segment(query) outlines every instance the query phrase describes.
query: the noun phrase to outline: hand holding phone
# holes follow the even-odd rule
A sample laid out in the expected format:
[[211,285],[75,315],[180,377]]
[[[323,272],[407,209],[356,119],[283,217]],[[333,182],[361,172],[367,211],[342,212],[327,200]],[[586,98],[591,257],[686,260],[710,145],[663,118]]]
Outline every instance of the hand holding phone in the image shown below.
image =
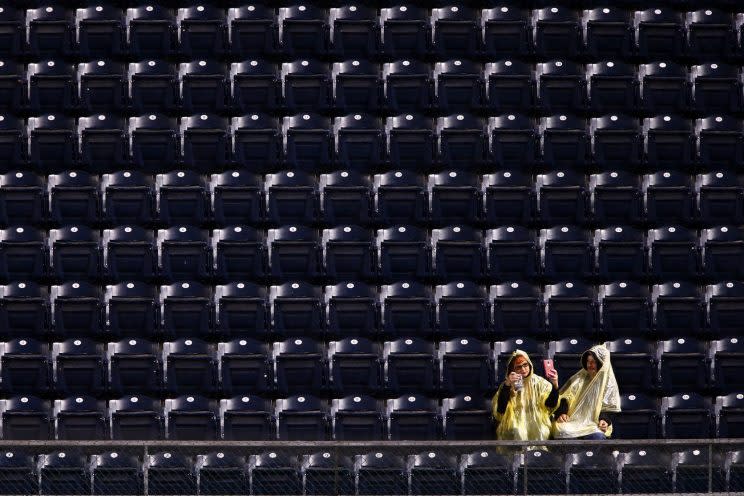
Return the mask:
[[557,384],[558,375],[556,370],[552,359],[544,359],[543,364],[545,375],[551,382],[555,381]]

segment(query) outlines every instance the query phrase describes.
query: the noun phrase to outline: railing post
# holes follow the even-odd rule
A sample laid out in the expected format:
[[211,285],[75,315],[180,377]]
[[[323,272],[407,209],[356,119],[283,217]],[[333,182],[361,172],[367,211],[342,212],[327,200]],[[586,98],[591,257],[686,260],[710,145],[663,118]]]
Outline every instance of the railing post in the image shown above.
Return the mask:
[[[149,470],[145,469],[143,472],[143,495],[148,496],[149,492]],[[148,460],[149,454],[148,445],[144,443],[143,448],[143,467],[146,467]]]
[[708,467],[708,493],[713,493],[713,443],[709,439],[708,444],[708,458],[709,462]]

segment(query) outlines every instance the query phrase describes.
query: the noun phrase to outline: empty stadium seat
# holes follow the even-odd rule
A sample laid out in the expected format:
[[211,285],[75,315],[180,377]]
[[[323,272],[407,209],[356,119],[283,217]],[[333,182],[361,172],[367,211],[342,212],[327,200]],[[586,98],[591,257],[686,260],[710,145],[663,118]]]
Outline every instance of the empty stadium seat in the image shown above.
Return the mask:
[[120,491],[125,494],[135,494],[142,489],[143,481],[141,464],[136,456],[115,451],[108,451],[107,453],[92,455],[90,468],[94,493],[103,493],[115,491]]
[[619,455],[618,463],[621,471],[621,492],[633,492],[641,490],[661,493],[673,490],[673,478],[671,468],[671,454],[655,447],[645,447]]
[[342,340],[329,342],[328,353],[330,388],[338,394],[346,393],[371,394],[379,393],[382,389],[382,358],[379,346],[364,338],[347,338]]
[[295,169],[308,172],[327,169],[332,160],[332,132],[330,120],[315,113],[305,113],[284,117],[282,124],[282,132],[284,136],[284,153],[286,162]]
[[45,276],[49,265],[47,242],[43,233],[31,227],[14,227],[0,230],[0,278],[5,281],[25,281],[38,280]]
[[60,112],[67,112],[73,110],[77,105],[77,97],[75,74],[75,70],[73,66],[60,60],[46,60],[29,64],[26,77],[28,81],[28,99],[30,108],[34,114]]
[[278,47],[276,14],[274,9],[262,4],[251,4],[229,8],[227,16],[228,39],[230,52],[240,58],[258,55],[269,54],[274,54]]
[[75,15],[75,25],[79,54],[85,58],[101,58],[113,56],[119,56],[125,53],[127,48],[126,43],[125,21],[123,11],[112,5],[101,5],[99,9],[93,6],[78,8]]
[[328,408],[325,402],[313,396],[292,396],[285,399],[279,399],[276,403],[277,433],[277,440],[304,440],[308,441],[325,440],[328,435]]
[[399,394],[403,392],[421,392],[432,393],[438,388],[439,376],[438,360],[435,354],[433,344],[418,338],[407,338],[386,342],[384,349],[384,377],[386,389],[392,394]]
[[631,280],[630,282],[614,282],[610,284],[603,285],[598,288],[598,297],[600,308],[601,329],[605,336],[611,339],[618,339],[622,337],[648,337],[653,325],[651,298],[647,287]]
[[108,431],[105,401],[98,400],[90,396],[76,396],[54,401],[55,438],[59,440],[101,440],[108,438]]
[[[313,340],[296,338],[274,343],[273,357],[277,392],[281,395],[286,396],[292,394],[314,394],[319,395],[325,391],[328,379],[326,355],[323,344]],[[304,407],[302,400],[296,405],[293,399],[287,408],[299,408]],[[280,440],[286,436],[286,430],[282,436],[280,432]],[[277,416],[281,405],[277,404]]]
[[[335,118],[333,126],[334,138],[334,148],[335,162],[337,166],[350,170],[350,172],[344,171],[339,174],[352,174],[356,171],[366,172],[380,169],[385,159],[385,139],[378,119],[368,114],[354,114]],[[346,88],[346,91],[350,92],[357,89]],[[338,92],[340,83],[336,83],[336,89]],[[334,182],[340,182],[336,177]],[[340,173],[334,173],[331,177]]]
[[744,131],[739,122],[729,116],[716,116],[699,119],[695,121],[696,149],[696,154],[700,164],[709,170],[719,167],[735,168],[744,161],[744,146],[742,142]]
[[[643,136],[637,120],[625,115],[612,115],[590,119],[591,156],[596,166],[603,172],[609,169],[625,170],[631,172],[639,169],[643,162],[644,145]],[[607,186],[618,185],[630,186],[631,180],[626,174],[621,175],[614,171],[598,175],[602,180],[601,184]]]
[[50,275],[59,281],[72,280],[97,280],[101,274],[101,249],[98,231],[94,231],[86,226],[72,226],[51,230],[49,234],[48,247],[50,262]]
[[6,481],[6,487],[8,492],[25,492],[35,494],[39,493],[39,483],[33,456],[26,453],[10,451],[5,451],[0,462],[1,469]]
[[682,16],[677,12],[668,8],[649,8],[635,12],[634,24],[637,31],[636,37],[637,41],[638,55],[644,59],[657,59],[665,57],[679,58],[685,51],[685,31]]
[[493,432],[491,413],[492,408],[489,401],[478,396],[474,397],[467,395],[458,395],[457,397],[444,399],[442,405],[443,438],[454,440],[481,439],[489,437]]
[[547,167],[552,169],[569,168],[576,170],[583,170],[589,163],[589,153],[590,137],[584,120],[572,115],[561,114],[540,119],[539,129],[542,139],[542,158]]
[[376,289],[364,283],[358,282],[352,282],[326,286],[324,292],[325,314],[326,321],[325,326],[327,335],[342,338],[350,336],[359,336],[373,339],[378,336],[380,321],[380,306]]
[[52,415],[48,403],[35,396],[13,396],[2,401],[0,408],[0,413],[2,417],[2,427],[3,439],[12,440],[47,440],[53,437]]
[[516,468],[516,482],[518,492],[527,492],[548,491],[554,494],[562,494],[566,492],[567,479],[566,474],[568,468],[565,464],[563,458],[560,454],[548,451],[534,450],[527,453],[520,459]]
[[251,479],[251,488],[253,493],[259,495],[266,495],[291,494],[298,495],[302,494],[302,483],[299,462],[296,456],[290,456],[272,451],[251,456],[249,463],[249,471]]
[[643,198],[641,192],[641,183],[638,176],[627,172],[613,172],[604,173],[591,175],[589,180],[590,196],[590,205],[592,217],[598,226],[607,227],[614,225],[621,226],[626,223],[631,225],[640,223],[644,215]]
[[[538,104],[541,111],[548,114],[564,112],[582,112],[587,106],[587,81],[584,69],[571,61],[553,60],[549,62],[539,63],[535,66]],[[598,86],[594,80],[593,89]]]
[[463,488],[466,494],[480,495],[495,492],[502,492],[510,495],[514,490],[514,456],[507,454],[503,454],[493,450],[483,450],[463,455],[460,467],[463,479]]
[[192,458],[181,453],[172,453],[166,451],[148,455],[144,461],[144,468],[148,482],[148,489],[152,494],[159,495],[178,493],[195,493],[197,489],[197,481]]
[[713,337],[732,336],[737,335],[736,328],[740,318],[740,304],[742,297],[742,282],[728,282],[707,286],[705,295],[707,324]]
[[378,258],[380,265],[380,274],[383,280],[391,282],[402,279],[427,277],[431,272],[431,249],[426,231],[410,225],[379,229],[377,236]]
[[485,164],[485,157],[486,137],[481,120],[471,114],[457,114],[438,118],[436,122],[437,159],[440,165],[447,168],[454,168],[466,171],[481,170]]
[[419,171],[429,171],[435,162],[436,137],[431,119],[419,114],[408,113],[386,118],[385,131],[387,138],[387,152],[389,161],[399,167]]
[[24,53],[25,49],[25,10],[10,5],[5,7],[0,18],[4,32],[0,46],[0,52],[4,58],[6,56]]
[[44,494],[77,494],[81,495],[90,494],[91,490],[91,480],[86,457],[82,454],[72,452],[59,451],[49,454],[42,454],[37,461],[40,491]]
[[321,299],[321,289],[304,282],[298,283],[287,283],[277,286],[271,286],[269,295],[271,308],[271,320],[272,332],[278,337],[283,338],[295,336],[299,337],[306,336],[320,338],[323,334],[323,325],[325,321],[324,308]]
[[172,11],[160,5],[129,7],[126,14],[127,27],[127,34],[130,52],[133,56],[140,59],[150,57],[166,57],[175,53],[177,41],[176,21]]
[[200,340],[192,339],[178,339],[180,340],[163,343],[162,360],[165,380],[163,385],[167,391],[176,395],[189,393],[198,394],[210,394],[217,391],[217,362],[214,347]]
[[358,226],[345,226],[323,230],[322,236],[325,276],[331,280],[371,280],[377,275],[376,260],[375,239],[368,230]]
[[481,278],[486,266],[486,253],[481,232],[467,225],[463,226],[457,225],[432,230],[431,240],[434,275],[440,280],[444,281]]
[[741,393],[732,393],[727,395],[717,397],[715,401],[716,431],[716,436],[722,438],[737,437],[741,435],[744,423],[742,423],[743,403]]
[[417,394],[412,394],[408,396],[404,395],[394,399],[387,400],[388,434],[390,440],[437,440],[441,431],[441,418],[437,407],[436,400]]
[[326,224],[330,226],[345,224],[352,224],[367,226],[373,222],[373,192],[372,183],[368,177],[362,175],[357,171],[339,171],[327,174],[321,174],[319,186],[321,194],[321,207],[322,217]]
[[445,225],[461,223],[477,223],[481,217],[482,203],[479,177],[466,171],[455,170],[429,175],[428,184],[428,196],[430,207],[430,221],[437,225]]
[[577,11],[565,7],[552,7],[533,10],[532,21],[534,36],[534,46],[536,55],[541,58],[546,58],[558,56],[566,56],[573,57],[580,55],[583,48],[582,37],[581,19]]
[[217,358],[219,362],[220,384],[222,393],[233,394],[254,392],[265,393],[271,390],[273,386],[273,365],[270,355],[268,345],[252,339],[242,339],[218,344]]
[[305,172],[292,170],[267,175],[264,186],[267,210],[267,219],[271,224],[280,225],[289,223],[308,224],[314,223],[318,215],[319,205],[318,206],[319,194],[317,180]]
[[598,324],[597,297],[594,288],[578,281],[559,283],[546,286],[543,297],[546,310],[546,315],[549,335],[566,337],[583,335],[590,338],[596,333]]
[[[471,61],[455,58],[444,62],[437,62],[434,67],[433,75],[435,102],[439,110],[444,113],[455,112],[477,112],[485,106],[485,83],[482,73],[482,68]],[[443,17],[437,20],[450,31],[465,30],[465,34],[458,34],[452,33],[449,37],[451,43],[473,43],[467,40],[470,36],[468,23],[460,21],[445,21]],[[435,44],[435,49],[447,51],[446,42]],[[451,15],[456,15],[467,10],[456,7],[457,11]],[[443,11],[447,13],[452,12],[451,9],[435,9],[434,12]],[[465,53],[473,53],[477,50],[473,49]],[[440,36],[447,37],[442,30]]]
[[310,55],[324,55],[327,49],[328,35],[328,20],[326,11],[314,5],[291,5],[279,9],[278,21],[279,27],[279,38],[280,48],[286,56],[293,58]]
[[195,465],[200,494],[240,494],[248,489],[249,485],[248,469],[245,456],[238,455],[221,452],[212,452],[208,454],[197,456]]
[[209,188],[214,220],[217,225],[225,227],[232,225],[257,223],[264,219],[264,198],[260,178],[256,175],[245,169],[234,170],[212,175]]
[[[536,85],[535,78],[531,65],[518,60],[504,60],[497,62],[490,62],[485,65],[484,74],[486,81],[486,93],[489,107],[492,111],[501,113],[508,112],[528,112],[534,109],[536,105]],[[518,26],[520,22],[514,24]]]
[[[177,87],[178,79],[174,66],[160,59],[155,58],[150,60],[130,63],[128,69],[128,85],[129,99],[134,110],[138,113],[167,112],[175,110],[179,102],[179,95]],[[147,126],[145,122],[137,122],[137,127],[154,130],[153,126]],[[157,24],[150,24],[152,28]],[[130,119],[130,129],[132,123]]]
[[119,440],[164,439],[163,416],[161,402],[145,396],[129,396],[115,400],[110,400],[109,405],[109,419],[112,439]]
[[269,230],[267,239],[270,273],[273,277],[285,279],[312,279],[317,277],[321,274],[322,266],[322,249],[320,241],[315,231],[305,226],[289,226]]
[[0,378],[2,382],[2,389],[11,394],[17,394],[21,393],[28,394],[43,394],[52,390],[52,374],[51,359],[48,345],[33,339],[13,339],[4,343],[0,355],[0,363],[2,367]]
[[428,12],[422,8],[411,4],[404,4],[381,9],[379,22],[381,26],[382,38],[382,52],[386,57],[397,59],[404,57],[420,58],[426,55],[430,51],[431,27]]
[[[657,280],[684,279],[694,279],[700,271],[700,248],[697,243],[697,237],[695,232],[681,227],[672,226],[648,231],[647,248],[650,254],[649,259],[649,271],[651,276]],[[709,251],[709,256],[713,256]]]
[[713,371],[715,383],[715,389],[723,392],[738,391],[744,383],[736,371],[740,362],[744,357],[742,350],[744,343],[740,343],[739,337],[725,338],[711,342],[711,353],[713,360]]
[[682,171],[689,170],[694,162],[694,130],[690,122],[675,115],[664,115],[643,120],[643,131],[645,143],[645,155],[647,166],[652,169],[671,168]]
[[[107,364],[108,368],[107,375],[111,391],[117,394],[157,394],[161,392],[163,378],[161,358],[156,345],[143,339],[127,339],[109,344],[107,348]],[[113,405],[122,408],[127,405]],[[137,405],[130,405],[136,410]]]
[[713,410],[710,399],[704,397],[697,393],[683,393],[662,398],[661,412],[664,434],[666,438],[704,438],[711,437],[714,425],[713,420]]
[[282,94],[285,106],[288,112],[292,113],[299,112],[326,112],[331,106],[332,91],[331,86],[331,76],[327,66],[313,59],[305,60],[282,63],[281,72]]
[[95,172],[113,170],[123,168],[127,162],[125,154],[127,149],[124,119],[114,115],[99,114],[96,116],[79,118],[77,132],[80,160],[84,167]]
[[596,256],[593,245],[587,232],[575,227],[564,226],[541,230],[541,252],[542,270],[544,277],[551,281],[579,279],[587,279],[593,275]]
[[47,214],[46,188],[43,180],[40,176],[29,171],[15,171],[0,175],[0,222],[4,227],[12,224],[19,225],[32,225],[40,223],[45,219]]
[[334,440],[381,440],[385,438],[386,422],[380,403],[370,396],[345,396],[347,397],[332,400],[331,418]]
[[[533,123],[528,117],[518,114],[510,114],[490,117],[488,121],[489,156],[496,166],[515,169],[515,171],[502,172],[489,175],[490,182],[497,186],[519,185],[524,182],[524,178],[519,174],[514,175],[517,170],[522,169],[527,171],[536,166],[540,155],[539,140],[539,134]],[[525,212],[526,217],[530,212]]]
[[152,340],[156,335],[159,327],[157,314],[159,306],[154,288],[141,282],[129,282],[106,286],[104,298],[105,311],[105,326],[109,336],[119,338],[128,337],[132,338],[141,337]]
[[492,318],[493,330],[496,336],[506,338],[525,336],[536,336],[544,334],[546,325],[543,301],[538,286],[522,281],[516,282],[503,283],[491,286],[489,298],[493,313]]
[[[621,394],[621,407],[623,411],[623,415],[617,417],[613,423],[613,434],[615,438],[621,439],[658,438],[662,436],[661,423],[661,417],[659,411],[659,406],[657,400],[640,393]],[[644,489],[651,486],[645,486]]]
[[53,343],[52,350],[54,389],[61,394],[92,394],[97,395],[103,392],[107,386],[105,363],[105,357],[103,345],[95,343],[91,340],[72,339],[59,343]]
[[694,448],[675,452],[672,458],[672,467],[675,491],[684,492],[682,491],[709,490],[715,491],[723,490],[725,482],[722,454],[715,452],[711,455],[709,451]]
[[166,339],[175,339],[185,337],[205,338],[210,336],[212,332],[213,311],[211,289],[201,284],[193,282],[185,282],[161,286],[159,299],[160,305],[159,316],[161,320],[160,325],[161,331]]
[[450,57],[462,53],[474,54],[480,52],[480,38],[478,34],[478,16],[474,10],[466,6],[453,5],[450,6],[432,9],[431,17],[432,45],[433,53],[439,58]]
[[226,338],[249,337],[265,339],[268,335],[270,328],[269,300],[266,289],[253,283],[233,282],[224,285],[214,286],[214,300],[213,304],[215,311],[214,329],[217,334]]
[[611,60],[606,62],[590,64],[587,69],[587,79],[589,103],[591,110],[596,113],[604,114],[614,112],[634,113],[638,110],[639,96],[639,90],[635,67]]
[[664,341],[659,343],[660,359],[659,363],[661,383],[661,388],[666,394],[670,394],[689,391],[706,391],[712,383],[710,375],[711,368],[708,353],[708,346],[703,342],[688,338],[678,338]]
[[529,55],[532,49],[533,33],[529,10],[521,9],[516,6],[504,6],[483,9],[481,14],[480,25],[482,33],[485,54],[490,57],[499,58],[505,56],[512,56],[523,57]]
[[[145,116],[131,117],[129,121],[130,153],[133,165],[142,172],[153,173],[163,169],[171,169],[176,165],[178,143],[176,123],[174,119],[158,114],[150,114]],[[161,97],[155,97],[156,101],[161,101]]]
[[66,169],[73,165],[75,153],[75,143],[73,123],[72,119],[60,114],[48,114],[38,117],[30,117],[27,122],[28,148],[27,152],[29,160],[36,170],[42,173],[48,173]]
[[687,54],[697,60],[706,60],[731,57],[736,44],[735,39],[736,35],[731,14],[720,9],[711,9],[707,8],[686,12],[685,21],[687,32]]
[[677,171],[666,171],[644,175],[642,188],[645,199],[646,211],[646,220],[653,226],[691,223],[694,215],[694,192],[690,176]]
[[425,184],[421,177],[412,171],[399,170],[374,175],[374,182],[376,214],[379,222],[386,226],[398,224],[417,224],[423,222],[428,214],[428,204]]
[[[230,94],[232,106],[245,113],[258,111],[273,113],[279,110],[283,101],[282,84],[277,66],[264,60],[252,60],[230,64]],[[258,114],[253,114],[249,117],[245,116],[233,118],[233,130],[240,129],[259,129],[261,119]],[[264,124],[272,121],[264,115]],[[241,155],[242,160],[247,159]]]
[[[123,64],[109,60],[98,60],[94,62],[80,63],[77,68],[77,78],[78,82],[77,97],[81,109],[90,112],[121,112],[129,105],[129,95],[127,91],[127,74]],[[120,152],[126,152],[125,146]]]
[[435,323],[435,305],[433,296],[427,287],[417,282],[401,282],[381,287],[380,297],[382,308],[381,328],[383,333],[394,338],[405,336],[429,337],[433,334]]
[[152,179],[137,171],[130,171],[126,170],[103,175],[101,181],[101,192],[102,200],[101,210],[102,218],[113,225],[124,225],[129,224],[146,225],[152,222],[155,216],[154,207],[155,191]]
[[646,248],[642,232],[630,227],[616,227],[594,231],[594,248],[596,252],[596,271],[598,276],[604,280],[615,280],[620,279],[641,280],[646,274],[647,263],[646,256]]
[[157,174],[155,188],[156,186],[157,209],[160,222],[170,227],[173,224],[182,224],[198,226],[206,222],[208,215],[207,187],[204,182],[204,178],[191,169],[186,171],[170,172],[166,174]]
[[98,337],[103,330],[102,296],[98,287],[86,282],[67,282],[60,285],[52,286],[51,293],[52,320],[55,336],[62,339],[70,337],[93,338]]
[[703,332],[704,316],[704,303],[698,289],[694,284],[687,282],[676,282],[654,285],[652,289],[653,310],[655,330],[659,337],[667,339],[677,336],[698,336]]
[[180,396],[177,398],[165,400],[164,413],[166,435],[169,440],[213,440],[219,437],[218,414],[215,406],[211,400],[201,396]]
[[220,414],[221,438],[227,440],[267,440],[274,439],[275,424],[274,419],[274,412],[270,401],[257,396],[249,395],[244,395],[226,399],[220,400]]
[[[527,225],[532,221],[536,212],[535,193],[531,177],[518,172],[507,171],[484,176],[482,184],[486,222],[492,225]],[[500,232],[502,228],[493,232]]]
[[226,18],[224,10],[208,5],[200,5],[180,8],[177,13],[177,23],[179,47],[180,54],[190,58],[214,56],[218,57],[224,54],[226,50]]
[[408,485],[405,459],[399,455],[389,452],[378,451],[364,454],[356,455],[354,461],[354,466],[356,477],[356,488],[359,495],[386,494],[405,494],[408,490]]
[[742,231],[735,227],[724,226],[716,228],[706,229],[701,232],[700,241],[701,256],[703,265],[702,270],[703,274],[711,280],[716,281],[741,278],[744,273],[742,266],[742,252],[741,245],[744,240]]
[[567,455],[568,469],[568,491],[575,494],[589,493],[596,490],[600,490],[608,494],[615,494],[619,492],[620,477],[616,457],[610,452],[597,450],[596,452],[591,449],[587,451],[571,453]]
[[180,149],[183,164],[193,170],[201,172],[210,172],[225,169],[229,161],[228,148],[229,133],[228,126],[228,120],[213,114],[203,113],[181,118],[179,132],[181,138]]
[[204,280],[211,274],[211,260],[207,233],[195,227],[189,226],[174,227],[159,230],[157,238],[158,260],[159,272],[166,281],[189,280]]
[[223,112],[227,106],[227,88],[228,84],[224,66],[213,60],[199,60],[180,64],[178,70],[178,83],[181,108],[188,114],[200,112]]
[[410,494],[414,495],[427,494],[439,494],[456,493],[460,491],[460,479],[457,468],[457,456],[440,452],[431,451],[410,456],[408,463]]
[[743,103],[741,94],[742,86],[741,77],[739,68],[722,63],[710,63],[692,66],[690,73],[692,84],[692,100],[694,110],[701,114],[708,114],[720,112],[732,113],[740,111]]
[[114,280],[147,281],[153,279],[157,272],[157,259],[155,243],[151,232],[137,226],[132,227],[127,226],[104,230],[103,243],[103,270],[105,275]]
[[343,55],[349,57],[372,58],[378,54],[380,42],[377,10],[369,6],[363,5],[342,5],[330,9],[328,25],[330,30],[329,40],[330,44],[330,50],[333,55]]
[[454,282],[444,285],[437,286],[435,290],[437,326],[439,335],[444,337],[469,336],[487,337],[490,329],[490,306],[485,290],[469,281],[467,282]]
[[641,88],[641,105],[644,111],[654,115],[665,113],[683,112],[690,107],[691,89],[686,68],[668,60],[667,56],[662,56],[662,60],[668,61],[655,62],[639,65],[638,71]]

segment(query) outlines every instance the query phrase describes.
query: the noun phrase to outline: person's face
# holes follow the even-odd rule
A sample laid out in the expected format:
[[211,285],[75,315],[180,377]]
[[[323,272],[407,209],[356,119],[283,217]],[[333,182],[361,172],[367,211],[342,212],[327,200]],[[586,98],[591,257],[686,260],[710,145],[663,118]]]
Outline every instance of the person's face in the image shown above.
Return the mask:
[[514,362],[513,371],[519,374],[524,377],[528,376],[531,370],[530,365],[527,359],[519,355]]
[[591,377],[593,378],[596,374],[598,370],[597,363],[595,359],[592,355],[587,356],[586,365],[586,369],[590,376]]

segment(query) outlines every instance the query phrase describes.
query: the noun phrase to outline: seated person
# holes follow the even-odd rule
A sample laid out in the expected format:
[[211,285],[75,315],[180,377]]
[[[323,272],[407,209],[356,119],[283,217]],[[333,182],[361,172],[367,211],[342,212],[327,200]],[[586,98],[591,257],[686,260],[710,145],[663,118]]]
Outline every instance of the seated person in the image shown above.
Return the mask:
[[525,351],[517,350],[512,355],[507,366],[508,371],[505,380],[500,386],[492,401],[493,415],[498,423],[497,432],[497,439],[504,440],[545,440],[549,438],[551,429],[550,415],[558,404],[559,393],[558,388],[558,377],[555,371],[548,377],[550,381],[533,374],[533,365]]
[[581,359],[582,369],[571,377],[560,390],[560,403],[554,414],[555,422],[553,432],[555,439],[590,439],[601,440],[610,437],[612,433],[612,414],[620,411],[620,396],[618,386],[610,360],[610,352],[604,345],[597,345],[583,353]]

